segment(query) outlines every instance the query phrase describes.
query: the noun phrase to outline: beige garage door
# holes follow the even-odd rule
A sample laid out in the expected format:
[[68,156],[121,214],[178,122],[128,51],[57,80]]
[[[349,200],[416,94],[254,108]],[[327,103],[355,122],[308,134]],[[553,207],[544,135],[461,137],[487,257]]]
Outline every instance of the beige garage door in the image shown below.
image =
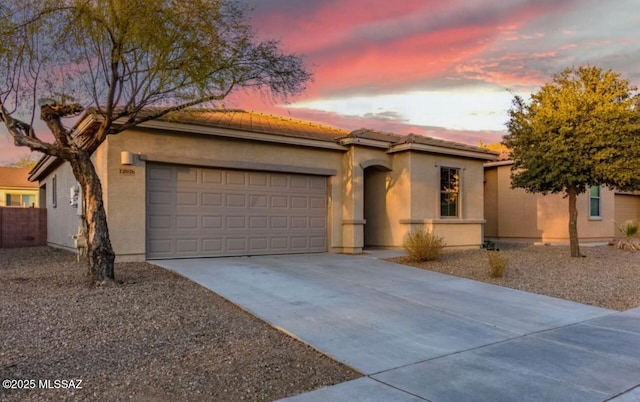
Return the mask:
[[322,252],[327,251],[327,180],[324,176],[201,168],[162,164],[148,164],[146,198],[147,258],[167,258],[252,255]]

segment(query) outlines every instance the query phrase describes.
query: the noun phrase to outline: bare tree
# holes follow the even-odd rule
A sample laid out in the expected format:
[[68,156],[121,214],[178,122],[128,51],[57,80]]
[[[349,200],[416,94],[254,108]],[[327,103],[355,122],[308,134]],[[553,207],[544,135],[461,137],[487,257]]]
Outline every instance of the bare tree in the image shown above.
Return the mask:
[[[114,279],[114,254],[110,241],[100,181],[90,157],[107,137],[175,111],[197,106],[214,105],[237,88],[255,88],[267,90],[277,98],[301,93],[310,77],[299,57],[281,52],[276,41],[256,41],[243,8],[231,0],[17,0],[10,4],[0,5],[0,116],[16,144],[69,162],[82,191],[85,202],[84,213],[88,228],[88,263],[90,279],[97,284]],[[101,122],[98,129],[80,140],[74,131],[63,124],[63,119],[81,114],[90,107]],[[44,141],[32,124],[39,108],[39,115],[54,138],[53,142]]]

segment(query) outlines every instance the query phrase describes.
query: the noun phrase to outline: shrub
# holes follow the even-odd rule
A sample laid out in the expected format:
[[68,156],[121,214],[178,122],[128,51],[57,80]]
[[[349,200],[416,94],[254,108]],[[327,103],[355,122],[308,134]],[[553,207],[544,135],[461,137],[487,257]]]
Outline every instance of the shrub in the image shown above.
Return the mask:
[[619,241],[616,247],[620,249],[634,251],[640,249],[640,245],[634,243],[632,239],[640,234],[640,222],[633,220],[628,220],[622,224],[618,227],[619,231],[625,236],[625,239]]
[[505,275],[508,263],[508,261],[506,257],[498,251],[487,251],[488,256],[489,270],[490,277],[495,278],[501,278]]
[[405,240],[403,246],[408,255],[409,258],[414,261],[423,261],[434,260],[438,258],[442,252],[446,244],[443,238],[436,235],[428,231],[422,232],[423,231],[409,234]]

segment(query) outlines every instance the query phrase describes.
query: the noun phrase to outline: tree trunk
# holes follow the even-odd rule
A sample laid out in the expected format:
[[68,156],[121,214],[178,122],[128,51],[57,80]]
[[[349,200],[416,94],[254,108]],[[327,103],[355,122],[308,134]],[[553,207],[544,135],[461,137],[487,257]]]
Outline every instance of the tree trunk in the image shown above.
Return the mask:
[[569,227],[570,247],[571,257],[581,257],[579,247],[579,243],[577,225],[578,212],[577,207],[577,190],[575,186],[571,186],[573,187],[568,188],[569,208]]
[[84,204],[84,213],[87,224],[88,279],[95,284],[101,284],[115,279],[114,266],[115,256],[110,241],[106,213],[104,208],[102,188],[100,180],[88,153],[81,150],[70,162],[73,172],[81,187]]

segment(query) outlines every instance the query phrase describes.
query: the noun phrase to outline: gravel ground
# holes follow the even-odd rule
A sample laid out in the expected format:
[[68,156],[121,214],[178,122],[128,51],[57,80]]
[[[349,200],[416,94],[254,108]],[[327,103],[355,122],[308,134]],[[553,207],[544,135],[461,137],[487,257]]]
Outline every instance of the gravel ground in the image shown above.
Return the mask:
[[[149,400],[260,401],[273,400],[360,377],[358,373],[332,360],[266,324],[202,287],[175,274],[146,263],[116,264],[116,276],[122,285],[89,289],[85,284],[85,267],[75,262],[75,254],[47,247],[19,249],[0,249],[0,379],[36,380],[26,386],[40,389],[0,389],[0,400],[14,401],[77,400],[119,401],[124,400],[145,401]],[[51,380],[50,387],[56,387],[55,380],[79,380],[82,389],[42,389],[39,380]]]
[[539,246],[503,243],[498,245],[501,253],[508,261],[506,275],[502,278],[490,278],[487,250],[448,250],[438,260],[421,263],[414,263],[403,257],[391,259],[392,261],[443,273],[472,279],[507,287],[621,311],[640,306],[640,252],[623,251],[610,246],[581,247],[581,252],[586,258],[571,258],[568,246]]

